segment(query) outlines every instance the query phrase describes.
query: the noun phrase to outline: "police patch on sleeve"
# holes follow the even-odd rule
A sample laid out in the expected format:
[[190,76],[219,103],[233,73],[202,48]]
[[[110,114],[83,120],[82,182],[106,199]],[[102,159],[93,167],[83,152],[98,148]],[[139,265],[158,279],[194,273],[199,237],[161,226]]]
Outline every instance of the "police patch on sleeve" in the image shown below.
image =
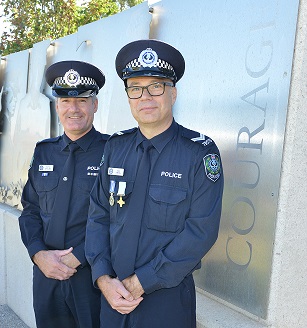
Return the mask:
[[208,154],[203,158],[206,175],[208,178],[214,182],[216,182],[219,178],[221,174],[220,172],[221,170],[221,164],[219,155],[215,154]]

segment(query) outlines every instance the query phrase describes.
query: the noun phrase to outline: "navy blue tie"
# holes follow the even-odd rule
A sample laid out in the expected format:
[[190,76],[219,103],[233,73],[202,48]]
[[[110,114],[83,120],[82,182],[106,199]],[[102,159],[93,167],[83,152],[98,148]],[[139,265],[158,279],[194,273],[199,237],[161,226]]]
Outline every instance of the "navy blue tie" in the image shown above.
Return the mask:
[[73,142],[69,144],[69,148],[70,152],[68,157],[63,168],[62,174],[58,186],[55,201],[47,232],[45,237],[45,241],[46,245],[54,249],[64,249],[65,237],[65,233],[68,211],[69,213],[69,208],[72,186],[74,174],[75,160],[75,152],[79,147],[77,143]]
[[150,164],[149,149],[152,148],[152,144],[149,139],[142,142],[143,149],[143,153],[136,176],[128,210],[126,220],[121,234],[121,238],[116,246],[117,250],[113,264],[113,268],[121,281],[134,273],[136,256],[137,253],[138,243],[146,196],[148,194],[147,189],[149,180]]

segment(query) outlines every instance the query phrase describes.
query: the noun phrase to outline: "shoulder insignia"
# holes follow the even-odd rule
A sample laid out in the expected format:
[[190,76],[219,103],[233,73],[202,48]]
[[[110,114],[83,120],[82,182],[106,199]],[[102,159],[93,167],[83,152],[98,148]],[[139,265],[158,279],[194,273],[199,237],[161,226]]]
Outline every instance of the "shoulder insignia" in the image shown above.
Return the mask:
[[208,154],[203,158],[205,170],[206,175],[211,181],[216,182],[219,178],[221,174],[220,172],[221,170],[221,165],[220,158],[218,154]]
[[112,135],[111,135],[109,139],[119,136],[127,134],[130,134],[136,131],[137,130],[136,126],[135,128],[133,128],[126,130],[116,132]]
[[211,139],[203,134],[199,134],[199,136],[191,139],[193,142],[197,142],[202,144],[202,145],[206,146],[211,143],[212,143],[212,139]]
[[183,131],[182,130],[182,135],[186,138],[187,138],[194,142],[202,144],[204,146],[206,146],[213,142],[212,139],[205,135],[195,131],[182,127]]

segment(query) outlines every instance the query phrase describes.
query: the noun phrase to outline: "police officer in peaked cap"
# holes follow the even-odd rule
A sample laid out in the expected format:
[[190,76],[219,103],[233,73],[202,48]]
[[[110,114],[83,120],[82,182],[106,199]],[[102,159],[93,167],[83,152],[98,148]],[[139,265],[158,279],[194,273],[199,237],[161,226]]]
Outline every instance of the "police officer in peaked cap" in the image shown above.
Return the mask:
[[86,256],[92,268],[93,283],[103,292],[101,308],[102,327],[115,328],[121,327],[148,328],[196,328],[195,289],[192,273],[200,267],[202,259],[214,244],[218,235],[222,203],[223,183],[223,175],[220,153],[215,143],[210,137],[182,126],[175,121],[172,111],[177,95],[176,85],[184,75],[185,61],[181,53],[171,45],[160,40],[136,40],[126,45],[118,52],[115,63],[117,73],[124,83],[131,112],[139,127],[117,133],[110,137],[105,149],[105,161],[92,190],[86,236]]
[[98,174],[103,161],[103,150],[109,136],[98,132],[93,126],[94,116],[98,108],[98,100],[96,96],[105,83],[105,77],[100,69],[86,62],[68,60],[55,63],[46,70],[45,76],[56,102],[56,111],[64,130],[63,135],[38,142],[35,148],[33,157],[28,174],[28,180],[23,190],[22,199],[23,210],[19,220],[22,240],[34,264],[33,275],[33,303],[37,328],[76,328],[100,327],[99,319],[101,292],[93,286],[91,280],[91,270],[84,253],[86,224],[89,204],[90,191]]

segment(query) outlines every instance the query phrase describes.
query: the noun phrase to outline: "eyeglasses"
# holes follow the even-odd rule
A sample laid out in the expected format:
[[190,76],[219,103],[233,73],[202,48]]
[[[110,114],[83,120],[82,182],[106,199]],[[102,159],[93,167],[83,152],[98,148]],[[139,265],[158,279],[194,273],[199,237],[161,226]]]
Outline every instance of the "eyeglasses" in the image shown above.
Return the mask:
[[164,94],[165,90],[165,86],[169,86],[174,87],[173,83],[169,82],[157,82],[144,86],[138,86],[126,87],[125,89],[127,94],[130,99],[137,99],[142,97],[144,89],[146,89],[148,93],[152,96],[159,96]]

